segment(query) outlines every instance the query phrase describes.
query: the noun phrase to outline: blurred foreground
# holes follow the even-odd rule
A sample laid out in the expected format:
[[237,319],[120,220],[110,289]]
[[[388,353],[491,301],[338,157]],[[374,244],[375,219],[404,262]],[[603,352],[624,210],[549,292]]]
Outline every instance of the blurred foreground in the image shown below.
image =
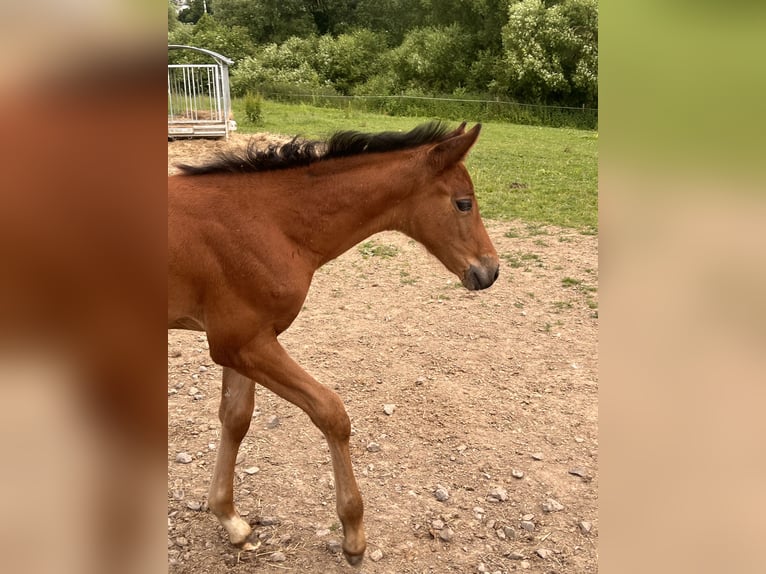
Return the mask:
[[149,27],[149,13],[129,2],[35,1],[4,7],[0,44],[6,66],[0,80],[0,123],[4,132],[0,148],[0,262],[0,572],[43,573],[163,572],[166,568],[164,525],[166,508],[163,475],[166,418],[163,392],[165,340],[160,319],[165,297],[164,148],[161,98],[164,67],[161,26]]

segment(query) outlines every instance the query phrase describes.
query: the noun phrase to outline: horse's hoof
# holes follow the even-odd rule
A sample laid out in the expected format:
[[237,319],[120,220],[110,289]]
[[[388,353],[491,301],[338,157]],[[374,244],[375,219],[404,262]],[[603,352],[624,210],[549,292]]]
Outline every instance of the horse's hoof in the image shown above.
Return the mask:
[[240,550],[246,552],[251,552],[257,550],[261,546],[262,542],[258,540],[254,543],[248,540],[240,545]]
[[343,553],[348,563],[352,566],[359,566],[362,562],[364,557],[364,553],[360,554],[354,555],[349,554],[344,551]]

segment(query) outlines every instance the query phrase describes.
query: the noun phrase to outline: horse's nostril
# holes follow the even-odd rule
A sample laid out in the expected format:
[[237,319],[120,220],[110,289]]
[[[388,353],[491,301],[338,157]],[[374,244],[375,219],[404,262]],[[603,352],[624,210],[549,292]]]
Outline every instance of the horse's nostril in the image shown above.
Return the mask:
[[496,281],[498,279],[499,275],[499,266],[495,269],[494,277],[493,281]]

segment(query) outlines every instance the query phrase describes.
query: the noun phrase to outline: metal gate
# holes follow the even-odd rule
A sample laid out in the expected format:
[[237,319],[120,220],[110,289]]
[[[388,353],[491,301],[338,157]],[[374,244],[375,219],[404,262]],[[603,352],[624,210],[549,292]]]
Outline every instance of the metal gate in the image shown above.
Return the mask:
[[168,65],[168,138],[189,137],[228,137],[229,132],[236,129],[236,124],[231,115],[231,104],[229,86],[228,66],[233,63],[230,59],[209,50],[189,46],[169,45],[169,50],[185,49],[201,53],[212,59],[215,63],[185,63]]

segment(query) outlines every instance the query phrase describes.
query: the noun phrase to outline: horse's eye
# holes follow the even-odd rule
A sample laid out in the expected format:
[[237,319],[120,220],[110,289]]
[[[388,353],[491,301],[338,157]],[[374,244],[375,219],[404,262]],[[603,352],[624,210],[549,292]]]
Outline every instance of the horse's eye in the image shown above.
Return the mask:
[[470,199],[461,199],[456,201],[457,208],[461,211],[463,212],[467,212],[471,210],[472,208],[472,200]]

